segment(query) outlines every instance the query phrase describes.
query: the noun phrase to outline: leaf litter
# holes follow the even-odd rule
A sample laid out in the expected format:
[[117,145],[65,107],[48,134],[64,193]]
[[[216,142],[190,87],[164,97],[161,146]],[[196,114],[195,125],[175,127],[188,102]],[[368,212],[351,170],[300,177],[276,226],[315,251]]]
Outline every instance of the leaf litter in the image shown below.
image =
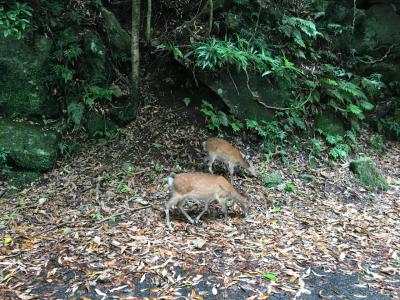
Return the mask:
[[[176,231],[170,234],[165,224],[164,205],[168,197],[167,176],[170,172],[205,171],[201,143],[211,134],[193,121],[188,113],[153,103],[144,107],[137,120],[121,131],[115,138],[94,144],[85,144],[80,155],[61,159],[56,167],[41,179],[11,198],[0,198],[2,209],[0,227],[0,298],[5,299],[19,299],[80,297],[81,299],[138,298],[176,299],[180,297],[193,299],[230,298],[233,293],[244,299],[266,299],[270,295],[287,295],[291,298],[302,299],[318,287],[307,285],[307,277],[323,278],[329,273],[357,274],[362,279],[357,285],[372,287],[388,297],[400,297],[400,210],[398,201],[400,194],[400,145],[387,142],[387,153],[378,155],[361,148],[372,157],[390,183],[390,189],[386,192],[377,191],[369,192],[360,187],[350,172],[347,164],[332,167],[323,164],[318,168],[308,167],[305,153],[292,153],[290,163],[284,164],[277,160],[266,163],[253,145],[245,145],[237,138],[231,140],[248,153],[260,173],[280,172],[286,182],[294,183],[295,191],[264,188],[262,177],[250,178],[240,174],[235,176],[235,186],[248,196],[252,206],[250,215],[243,217],[231,210],[229,223],[225,223],[218,209],[211,209],[199,225],[190,225],[176,210],[171,217]],[[228,175],[220,165],[216,173]],[[353,298],[363,298],[364,294],[354,294]],[[8,188],[4,182],[0,188]]]

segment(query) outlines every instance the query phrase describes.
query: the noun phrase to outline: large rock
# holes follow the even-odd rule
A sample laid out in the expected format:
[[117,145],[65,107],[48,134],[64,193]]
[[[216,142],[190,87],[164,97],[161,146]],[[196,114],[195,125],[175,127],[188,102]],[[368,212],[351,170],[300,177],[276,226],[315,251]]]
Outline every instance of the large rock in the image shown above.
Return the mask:
[[328,110],[324,111],[317,116],[316,119],[315,125],[317,129],[321,130],[323,134],[328,135],[336,136],[337,135],[343,136],[345,133],[345,127],[343,123],[343,120],[336,114],[332,111]]
[[112,52],[115,59],[121,61],[129,61],[130,57],[130,37],[128,33],[124,30],[112,12],[103,7],[101,9],[101,14],[104,19],[104,24],[107,35],[107,37],[110,42],[113,52]]
[[0,119],[0,147],[7,155],[7,159],[19,167],[32,170],[49,170],[56,163],[59,138],[58,134],[52,131],[45,131],[40,127],[28,124],[15,122],[5,119]]
[[383,190],[388,190],[388,184],[385,179],[376,168],[370,158],[362,158],[360,159],[351,161],[350,166],[351,171],[353,172],[361,184],[368,189],[372,190],[377,188]]
[[[400,41],[400,16],[396,12],[394,6],[387,4],[383,4],[379,5],[375,5],[365,11],[365,16],[359,24],[358,27],[358,33],[355,37],[356,41],[353,46],[358,50],[362,52],[374,52],[379,48],[386,45],[387,46],[398,44]],[[400,55],[400,47],[396,47],[391,50]]]
[[85,67],[82,71],[83,75],[87,81],[97,84],[107,84],[110,80],[111,69],[109,61],[107,59],[107,50],[102,40],[97,32],[93,31],[86,31],[83,37],[85,54]]
[[[372,57],[371,63],[359,63],[357,68],[367,76],[374,73],[381,73],[385,82],[400,80],[400,18],[399,11],[400,5],[397,0],[388,1],[362,1],[357,1],[358,6],[364,9],[356,9],[356,15],[354,32],[349,27],[340,34],[331,36],[335,48],[350,53],[354,48],[357,52],[357,56],[367,55]],[[352,1],[336,1],[330,0],[326,13],[325,25],[332,23],[344,25],[349,25],[353,24],[354,12]],[[386,53],[391,54],[385,59],[381,60]],[[387,52],[390,47],[390,53]]]
[[[276,110],[267,108],[259,102],[268,106],[277,107],[283,107],[286,99],[290,99],[289,93],[285,86],[278,81],[273,85],[263,78],[249,74],[249,78],[243,73],[239,73],[232,71],[229,73],[223,73],[215,77],[211,76],[207,73],[199,73],[198,78],[212,90],[220,96],[230,109],[232,113],[242,118],[253,119],[257,121],[263,120],[268,121],[273,120]],[[258,96],[257,101],[253,93]],[[248,81],[249,87],[247,85]]]
[[[396,12],[393,5],[385,4],[373,6],[366,11],[365,16],[358,26],[357,33],[355,37],[354,46],[360,54],[367,54],[377,58],[376,62],[369,64],[360,64],[361,70],[367,75],[375,73],[379,73],[383,75],[383,80],[386,82],[400,80],[400,16]],[[390,54],[386,60],[379,60],[384,57],[385,53]],[[386,51],[390,48],[390,52]]]
[[51,48],[51,40],[40,36],[35,39],[34,46],[28,45],[23,40],[15,40],[11,38],[4,38],[0,36],[0,112],[4,115],[9,116],[13,115],[34,116],[40,116],[55,117],[59,112],[59,108],[58,103],[51,98],[45,85],[45,77],[48,76],[49,65],[48,61]]

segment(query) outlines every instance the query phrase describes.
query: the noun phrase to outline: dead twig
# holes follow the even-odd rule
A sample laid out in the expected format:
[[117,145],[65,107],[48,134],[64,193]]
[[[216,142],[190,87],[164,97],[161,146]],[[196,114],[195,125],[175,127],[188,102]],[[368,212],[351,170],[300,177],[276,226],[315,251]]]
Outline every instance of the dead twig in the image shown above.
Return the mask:
[[59,228],[64,226],[67,225],[81,223],[86,221],[83,220],[79,220],[81,221],[69,221],[60,223],[53,226],[46,230],[42,231],[39,232],[35,234],[30,237],[31,239],[36,237],[42,235]]
[[116,217],[129,213],[137,212],[138,211],[152,207],[152,205],[147,205],[138,208],[132,209],[127,208],[126,211],[120,213],[114,214],[108,217],[106,217],[96,222],[98,224],[100,224],[110,219],[110,217]]

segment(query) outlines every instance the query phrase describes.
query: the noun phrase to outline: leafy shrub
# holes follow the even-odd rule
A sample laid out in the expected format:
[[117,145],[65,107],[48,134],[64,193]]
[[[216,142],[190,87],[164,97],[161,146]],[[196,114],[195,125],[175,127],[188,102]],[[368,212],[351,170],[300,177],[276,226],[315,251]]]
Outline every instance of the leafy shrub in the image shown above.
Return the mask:
[[383,119],[382,119],[379,124],[379,128],[381,132],[385,132],[386,135],[392,138],[399,139],[400,139],[400,122],[394,117],[387,117]]
[[4,37],[13,37],[17,39],[22,39],[27,31],[28,32],[31,26],[32,8],[26,3],[22,3],[18,2],[10,1],[11,3],[7,5],[5,4],[0,4],[0,32],[2,32]]

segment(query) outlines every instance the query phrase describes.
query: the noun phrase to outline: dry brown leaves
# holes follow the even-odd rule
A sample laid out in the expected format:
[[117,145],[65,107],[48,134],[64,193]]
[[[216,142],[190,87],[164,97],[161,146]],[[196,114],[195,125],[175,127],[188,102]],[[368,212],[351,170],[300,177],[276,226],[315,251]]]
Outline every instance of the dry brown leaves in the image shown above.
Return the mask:
[[[278,162],[264,163],[260,154],[252,157],[258,170],[282,172],[285,181],[295,183],[297,188],[294,192],[264,189],[261,178],[251,179],[240,175],[236,177],[236,186],[248,195],[253,205],[252,213],[244,218],[232,212],[230,223],[226,225],[215,209],[197,226],[190,225],[177,212],[173,214],[174,233],[168,232],[165,223],[163,209],[168,193],[165,179],[170,171],[205,171],[200,144],[208,134],[196,125],[184,112],[153,105],[144,107],[140,117],[112,141],[85,146],[80,156],[64,158],[54,170],[12,199],[2,200],[2,221],[0,236],[3,243],[0,253],[0,296],[11,299],[53,298],[88,293],[81,299],[105,299],[122,291],[136,293],[141,288],[150,290],[157,298],[177,298],[183,296],[199,299],[208,296],[195,287],[211,274],[219,281],[209,286],[209,295],[216,297],[232,286],[238,286],[252,295],[249,299],[265,299],[268,294],[285,292],[299,299],[310,291],[304,281],[317,268],[334,271],[357,272],[372,287],[379,288],[383,294],[400,295],[392,282],[399,278],[400,236],[399,180],[400,176],[400,148],[398,144],[387,144],[388,151],[382,156],[371,154],[392,186],[388,192],[368,192],[358,186],[346,163],[332,168],[310,169],[300,155],[293,154],[289,166]],[[268,281],[261,276],[267,273],[276,274],[277,281]],[[190,293],[182,295],[181,287],[187,287]],[[302,181],[300,175],[308,174],[308,181]],[[152,283],[144,285],[150,277]]]

